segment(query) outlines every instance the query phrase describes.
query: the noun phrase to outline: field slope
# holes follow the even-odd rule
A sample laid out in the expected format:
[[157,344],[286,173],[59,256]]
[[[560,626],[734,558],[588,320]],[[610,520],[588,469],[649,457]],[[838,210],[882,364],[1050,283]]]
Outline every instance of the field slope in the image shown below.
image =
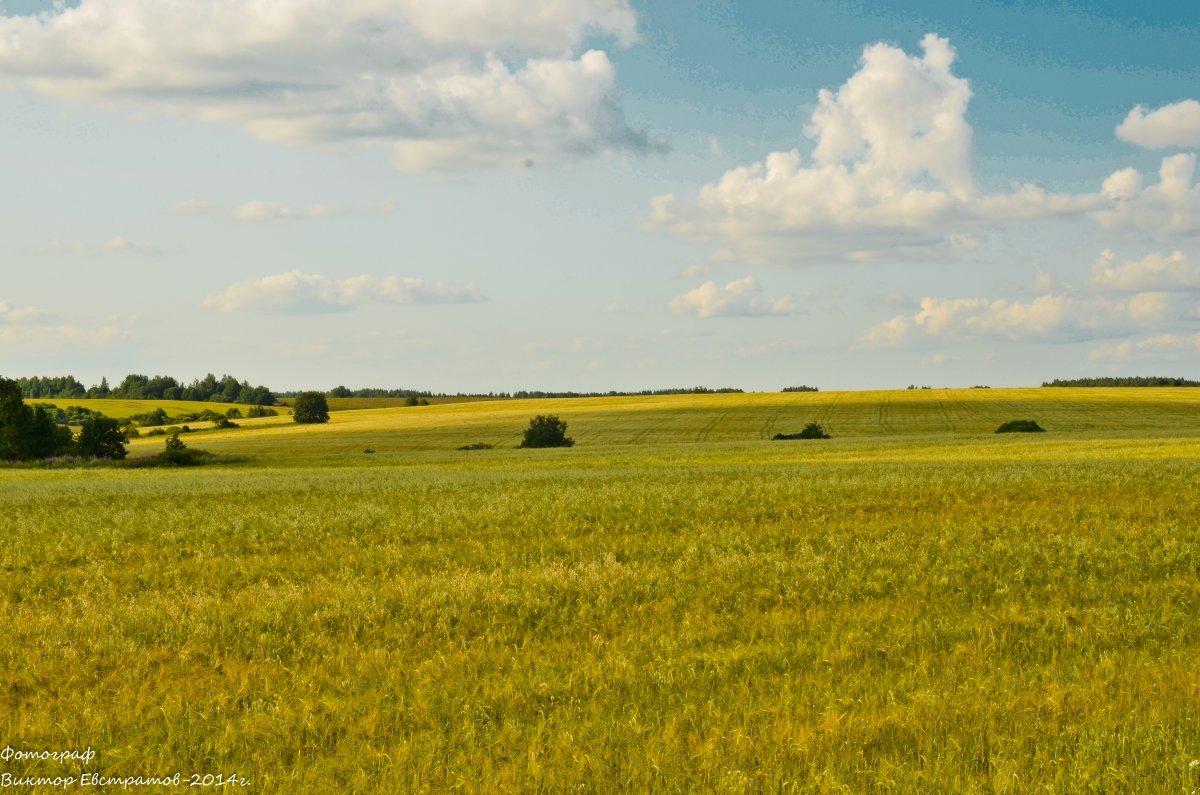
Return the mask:
[[[0,732],[12,748],[96,748],[92,769],[111,775],[238,772],[259,792],[628,791],[696,792],[1194,792],[1200,781],[1200,389],[987,390],[717,395],[496,402],[338,412],[326,426],[296,426],[283,416],[187,438],[195,446],[249,457],[247,463],[189,470],[0,470],[5,542],[0,548]],[[533,413],[562,415],[579,444],[568,450],[511,450]],[[1036,419],[1049,433],[998,437],[990,431],[1009,419]],[[819,421],[835,438],[818,442],[767,441]],[[62,772],[52,763],[8,761],[0,773]],[[454,447],[479,440],[506,448],[461,453]],[[133,443],[133,456],[161,448],[161,439]]]

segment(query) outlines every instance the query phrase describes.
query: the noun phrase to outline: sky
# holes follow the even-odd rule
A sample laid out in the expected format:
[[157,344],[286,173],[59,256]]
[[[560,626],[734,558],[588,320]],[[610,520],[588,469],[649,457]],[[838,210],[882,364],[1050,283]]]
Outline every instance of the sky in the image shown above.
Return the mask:
[[135,372],[191,380],[213,371],[280,390],[376,387],[482,392],[525,389],[595,391],[685,387],[873,389],[909,386],[1035,385],[1049,379],[1099,375],[1200,376],[1200,49],[1200,5],[1121,2],[810,2],[618,0],[308,0],[251,3],[236,0],[0,0],[0,372],[5,377],[72,374],[89,384]]

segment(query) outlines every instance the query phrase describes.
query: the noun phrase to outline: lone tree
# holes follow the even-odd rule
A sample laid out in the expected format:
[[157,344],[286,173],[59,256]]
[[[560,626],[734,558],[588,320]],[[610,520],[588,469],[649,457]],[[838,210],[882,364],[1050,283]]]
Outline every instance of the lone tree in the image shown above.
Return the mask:
[[554,415],[538,415],[531,419],[528,427],[518,448],[535,448],[570,447],[574,445],[574,439],[565,436],[567,423]]
[[94,416],[84,421],[76,442],[76,451],[83,457],[105,458],[121,460],[125,458],[127,437],[125,431],[121,428],[117,419],[103,416]]
[[296,399],[293,409],[293,416],[294,422],[302,424],[310,424],[325,423],[329,421],[329,410],[325,396],[319,392],[311,391],[300,394]]

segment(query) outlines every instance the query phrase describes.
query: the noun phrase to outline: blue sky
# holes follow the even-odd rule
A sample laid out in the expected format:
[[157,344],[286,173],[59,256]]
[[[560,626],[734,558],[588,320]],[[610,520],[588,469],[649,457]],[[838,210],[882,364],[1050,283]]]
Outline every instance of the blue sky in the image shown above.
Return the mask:
[[7,221],[0,245],[0,374],[73,374],[89,383],[138,371],[189,378],[225,371],[278,389],[376,385],[440,390],[635,389],[704,384],[769,390],[802,383],[827,389],[979,384],[1016,385],[1087,374],[1195,375],[1200,361],[1200,192],[1193,167],[1200,140],[1199,9],[1140,3],[682,3],[611,0],[497,0],[493,3],[299,0],[281,7],[195,0],[52,3],[6,0],[0,22],[0,210]]

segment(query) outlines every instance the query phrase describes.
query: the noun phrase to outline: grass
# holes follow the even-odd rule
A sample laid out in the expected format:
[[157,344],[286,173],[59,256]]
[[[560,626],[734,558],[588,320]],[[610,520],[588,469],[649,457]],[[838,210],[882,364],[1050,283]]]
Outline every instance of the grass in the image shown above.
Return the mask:
[[[238,771],[260,792],[622,791],[717,792],[1194,792],[1200,783],[1200,399],[1187,390],[1091,389],[706,396],[518,401],[338,413],[327,426],[298,426],[276,417],[205,435],[205,449],[255,456],[253,463],[195,470],[0,471],[6,543],[0,549],[0,730],[13,748],[95,747],[94,769],[113,774]],[[579,443],[573,450],[454,450],[459,444],[494,441],[510,449],[535,413],[558,413]],[[772,444],[767,434],[795,430],[818,420],[833,440]],[[1049,433],[996,437],[991,431],[1005,419],[1035,417]],[[0,763],[0,772],[54,771],[37,763]]]

